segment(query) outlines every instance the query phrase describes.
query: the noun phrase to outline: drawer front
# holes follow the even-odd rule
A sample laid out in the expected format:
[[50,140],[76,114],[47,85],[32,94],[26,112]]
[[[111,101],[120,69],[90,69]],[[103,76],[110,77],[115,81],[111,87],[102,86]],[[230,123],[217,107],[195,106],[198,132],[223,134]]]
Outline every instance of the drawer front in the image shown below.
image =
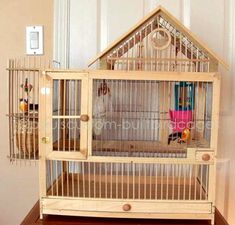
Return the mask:
[[211,213],[211,203],[193,203],[168,201],[168,202],[144,201],[131,200],[131,201],[102,200],[95,200],[87,199],[89,200],[79,199],[74,200],[72,199],[56,199],[46,198],[42,200],[42,204],[43,208],[50,210],[69,210],[86,211],[107,212],[111,212],[134,213]]

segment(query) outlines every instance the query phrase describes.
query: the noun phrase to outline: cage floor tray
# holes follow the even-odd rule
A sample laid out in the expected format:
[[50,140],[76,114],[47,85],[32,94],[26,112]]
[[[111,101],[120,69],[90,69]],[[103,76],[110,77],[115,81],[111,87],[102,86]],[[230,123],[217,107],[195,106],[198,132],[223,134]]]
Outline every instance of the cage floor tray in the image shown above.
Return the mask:
[[[150,152],[155,153],[153,152],[164,153],[186,153],[186,149],[189,148],[207,148],[209,147],[209,143],[204,139],[203,139],[199,141],[192,140],[189,144],[184,143],[180,144],[179,143],[173,142],[169,145],[161,143],[162,142],[152,141],[128,141],[106,140],[93,140],[92,143],[92,147],[93,151],[106,152]],[[74,149],[79,152],[80,145],[80,141],[78,140],[70,139],[60,139],[59,141],[55,141],[53,145],[53,149],[55,150],[66,151],[70,151],[68,150],[74,151]]]

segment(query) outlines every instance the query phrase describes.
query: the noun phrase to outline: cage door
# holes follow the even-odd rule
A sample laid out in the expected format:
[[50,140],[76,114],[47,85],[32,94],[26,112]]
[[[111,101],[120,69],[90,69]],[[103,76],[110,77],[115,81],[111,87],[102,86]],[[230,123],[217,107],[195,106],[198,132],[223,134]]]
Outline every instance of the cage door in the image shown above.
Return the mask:
[[42,123],[44,123],[44,135],[41,136],[42,142],[46,144],[46,154],[48,158],[57,159],[85,159],[87,156],[87,125],[89,118],[87,114],[87,102],[88,90],[87,86],[88,80],[86,73],[67,74],[59,73],[49,73],[44,79],[44,84],[41,88],[41,94],[42,104],[46,106],[42,114]]

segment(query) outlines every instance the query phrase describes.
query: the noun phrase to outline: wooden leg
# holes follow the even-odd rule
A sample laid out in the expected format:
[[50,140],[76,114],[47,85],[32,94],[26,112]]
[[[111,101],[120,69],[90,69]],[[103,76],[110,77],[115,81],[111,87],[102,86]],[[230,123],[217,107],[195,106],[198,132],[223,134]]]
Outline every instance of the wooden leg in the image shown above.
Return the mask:
[[42,205],[42,201],[40,201],[40,220],[43,220]]
[[215,214],[214,213],[212,214],[211,225],[215,225]]

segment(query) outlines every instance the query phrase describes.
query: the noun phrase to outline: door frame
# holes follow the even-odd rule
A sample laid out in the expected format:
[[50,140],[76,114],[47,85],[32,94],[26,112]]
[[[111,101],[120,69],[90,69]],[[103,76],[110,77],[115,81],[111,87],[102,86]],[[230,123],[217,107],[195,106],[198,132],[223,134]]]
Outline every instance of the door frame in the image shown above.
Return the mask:
[[[40,113],[40,117],[41,121],[45,121],[44,126],[41,127],[40,132],[40,140],[43,144],[43,150],[46,158],[57,160],[73,160],[71,159],[83,160],[87,158],[87,151],[88,125],[88,121],[81,121],[81,115],[88,115],[88,73],[83,72],[79,73],[78,72],[74,73],[70,73],[60,72],[62,73],[54,72],[45,72],[45,76],[41,77],[42,81],[41,80],[42,87],[40,91],[40,102],[45,105],[44,112]],[[81,80],[81,114],[76,116],[53,116],[52,112],[53,112],[52,104],[53,100],[53,80],[57,80],[55,79],[62,80]],[[73,151],[53,151],[53,131],[52,133],[53,125],[53,119],[66,119],[68,118],[73,118],[80,119],[80,151],[77,152]]]

